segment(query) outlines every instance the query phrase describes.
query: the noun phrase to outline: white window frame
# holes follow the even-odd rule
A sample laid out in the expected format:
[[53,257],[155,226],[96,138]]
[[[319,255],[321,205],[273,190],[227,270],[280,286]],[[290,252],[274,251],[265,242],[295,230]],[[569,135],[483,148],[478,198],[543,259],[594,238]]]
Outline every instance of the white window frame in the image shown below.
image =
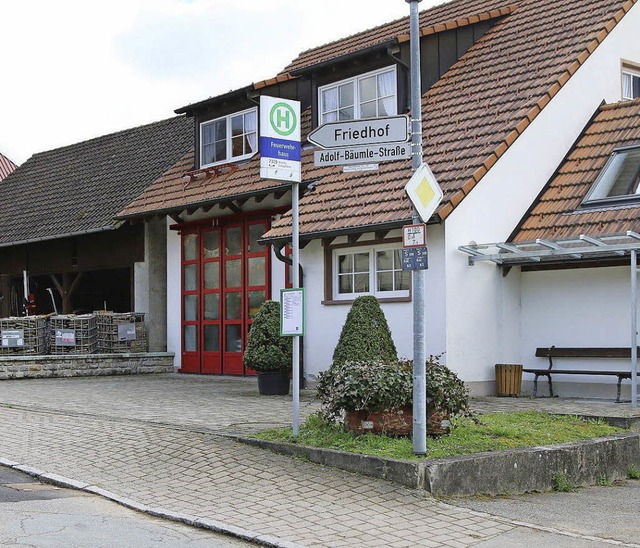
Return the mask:
[[636,201],[640,199],[640,185],[634,193],[611,196],[608,195],[615,184],[620,163],[624,160],[623,154],[632,151],[640,151],[640,144],[615,149],[602,169],[595,182],[583,201],[581,206],[588,206],[612,204],[616,204],[622,202]]
[[393,107],[388,114],[390,116],[397,114],[398,92],[397,70],[395,65],[357,75],[354,77],[342,80],[318,87],[318,125],[324,124],[323,118],[325,113],[322,110],[322,96],[323,92],[333,88],[337,88],[346,84],[352,83],[354,87],[354,119],[362,119],[361,106],[359,85],[359,81],[367,78],[389,72],[393,74],[394,84]]
[[[340,247],[332,250],[331,272],[332,280],[332,299],[336,301],[343,300],[353,300],[360,296],[367,295],[372,295],[380,299],[393,298],[406,298],[410,297],[410,289],[389,291],[377,291],[378,273],[376,266],[377,251],[381,251],[402,250],[402,244],[379,244],[381,245],[346,247]],[[366,252],[369,256],[368,261],[369,288],[369,292],[362,292],[340,293],[339,272],[339,257],[345,255],[364,254]],[[402,271],[401,264],[393,266],[398,266],[393,271]]]
[[[259,137],[258,124],[259,124],[257,107],[253,107],[242,111],[235,112],[231,114],[200,123],[200,167],[203,168],[239,161],[250,158],[258,152],[259,148]],[[243,116],[254,111],[256,118],[256,145],[255,150],[249,153],[237,156],[232,156],[232,119],[239,116]],[[212,125],[221,120],[226,120],[226,157],[224,160],[213,162],[207,164],[203,163],[203,152],[205,144],[203,140],[204,132],[204,128],[209,125]]]
[[621,94],[622,100],[633,100],[636,98],[625,95],[625,77],[629,77],[633,80],[634,79],[640,80],[640,68],[635,67],[626,65],[622,65],[621,88]]

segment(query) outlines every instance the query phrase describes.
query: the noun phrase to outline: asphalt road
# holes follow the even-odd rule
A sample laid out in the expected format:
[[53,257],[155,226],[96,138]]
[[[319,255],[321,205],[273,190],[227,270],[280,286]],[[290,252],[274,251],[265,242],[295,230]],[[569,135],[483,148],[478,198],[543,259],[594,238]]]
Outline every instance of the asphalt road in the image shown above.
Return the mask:
[[255,545],[207,531],[151,517],[128,509],[100,497],[73,490],[60,488],[41,483],[30,476],[14,470],[0,467],[0,546],[40,548],[48,547],[83,548],[150,547],[237,548]]
[[[488,497],[466,500],[448,501],[454,505],[502,517],[513,523],[522,523],[528,525],[528,545],[532,540],[530,535],[540,534],[540,546],[559,545],[554,542],[543,542],[544,537],[561,530],[564,535],[561,546],[573,547],[590,546],[589,537],[594,537],[594,545],[603,545],[603,541],[608,540],[613,544],[625,546],[640,546],[640,481],[630,480],[608,486],[598,486],[577,489],[573,492],[551,493],[534,493],[514,496]],[[503,537],[478,545],[482,547],[523,546],[513,537]],[[517,535],[520,531],[514,531],[511,535]]]

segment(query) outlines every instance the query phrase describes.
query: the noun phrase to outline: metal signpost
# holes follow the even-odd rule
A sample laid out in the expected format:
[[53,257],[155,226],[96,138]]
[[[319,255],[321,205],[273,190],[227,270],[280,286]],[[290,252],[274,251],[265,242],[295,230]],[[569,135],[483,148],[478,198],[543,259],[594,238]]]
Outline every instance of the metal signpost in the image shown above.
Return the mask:
[[[260,177],[288,181],[292,182],[292,253],[293,289],[301,292],[299,274],[299,184],[301,180],[301,157],[300,102],[265,96],[260,96],[260,146],[261,162]],[[299,430],[300,370],[300,338],[303,328],[300,333],[290,333],[294,336],[292,365],[293,369],[293,394],[292,427],[293,435],[297,437]],[[288,320],[295,325],[300,314],[304,319],[304,297],[300,301],[301,312],[298,305],[292,305],[288,294],[284,293],[281,297],[281,310],[286,311]]]
[[[427,418],[426,403],[426,362],[425,339],[425,315],[424,306],[425,284],[423,270],[414,270],[413,275],[413,450],[416,455],[422,456],[426,455],[426,422]],[[411,99],[410,111],[411,115],[412,168],[415,172],[422,164],[422,133],[421,100],[419,25],[418,3],[422,0],[406,0],[410,5]],[[421,221],[418,212],[414,210],[412,216],[413,224],[417,224]]]

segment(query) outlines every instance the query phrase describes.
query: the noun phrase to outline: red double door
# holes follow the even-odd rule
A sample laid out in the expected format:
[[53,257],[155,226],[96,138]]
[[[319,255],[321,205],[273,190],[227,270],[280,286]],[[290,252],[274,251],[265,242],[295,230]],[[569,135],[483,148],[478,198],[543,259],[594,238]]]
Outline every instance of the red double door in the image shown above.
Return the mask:
[[180,371],[188,373],[243,375],[255,373],[243,365],[242,357],[251,323],[262,303],[270,297],[270,257],[269,248],[258,244],[258,240],[269,228],[269,219],[252,219],[213,228],[200,228],[182,231],[182,324],[182,363]]

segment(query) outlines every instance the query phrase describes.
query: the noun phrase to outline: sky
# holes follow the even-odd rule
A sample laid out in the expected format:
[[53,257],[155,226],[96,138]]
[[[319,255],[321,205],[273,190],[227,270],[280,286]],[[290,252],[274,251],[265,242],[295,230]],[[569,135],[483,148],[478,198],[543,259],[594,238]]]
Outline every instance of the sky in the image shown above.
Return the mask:
[[[106,2],[91,0],[0,0],[0,53],[0,152],[19,165],[34,154],[113,132],[171,117],[177,108],[275,76],[300,52],[395,19],[409,15],[409,4],[404,0],[110,0]],[[418,3],[421,11],[445,0],[425,0]]]

